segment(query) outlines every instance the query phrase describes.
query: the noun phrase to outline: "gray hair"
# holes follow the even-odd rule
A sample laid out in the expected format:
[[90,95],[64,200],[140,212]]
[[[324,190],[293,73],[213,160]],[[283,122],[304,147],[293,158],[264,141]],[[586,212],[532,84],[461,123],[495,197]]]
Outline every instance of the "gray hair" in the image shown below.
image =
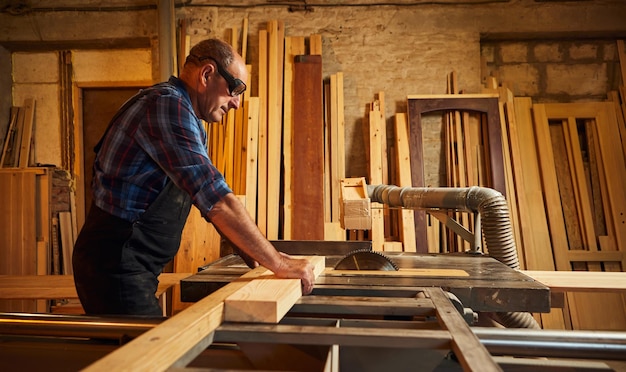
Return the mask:
[[192,47],[189,54],[186,59],[185,64],[191,62],[198,65],[203,65],[204,63],[199,60],[208,57],[215,59],[220,64],[225,67],[229,66],[233,61],[235,52],[230,44],[218,39],[206,39],[201,41]]

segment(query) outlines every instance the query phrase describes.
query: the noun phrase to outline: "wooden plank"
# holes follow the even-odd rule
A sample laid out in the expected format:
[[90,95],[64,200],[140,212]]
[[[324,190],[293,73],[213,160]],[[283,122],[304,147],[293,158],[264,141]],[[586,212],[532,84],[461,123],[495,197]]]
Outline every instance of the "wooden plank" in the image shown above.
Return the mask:
[[291,240],[292,206],[292,198],[291,191],[292,175],[291,173],[293,149],[292,136],[294,118],[296,113],[293,103],[294,79],[294,59],[296,55],[300,55],[305,53],[305,42],[304,37],[285,37],[285,44],[284,90],[283,129],[282,135],[283,147],[283,159],[284,169],[283,180],[284,184],[283,227],[283,239],[287,240]]
[[568,158],[570,165],[571,172],[574,178],[574,193],[578,209],[578,213],[583,239],[585,243],[585,248],[591,251],[598,251],[596,236],[592,214],[592,210],[589,197],[588,183],[586,177],[581,151],[581,147],[579,139],[579,135],[575,118],[570,117],[566,120],[563,120],[563,128],[566,140],[565,142],[568,153]]
[[535,250],[533,237],[534,233],[532,227],[531,217],[529,210],[528,202],[524,188],[520,187],[524,181],[524,175],[522,165],[525,161],[525,157],[522,156],[521,148],[524,146],[519,139],[517,118],[515,114],[516,110],[514,101],[505,103],[505,108],[508,120],[507,125],[509,137],[510,153],[513,175],[513,181],[516,185],[515,190],[515,196],[517,200],[518,227],[520,238],[517,242],[517,251],[520,262],[521,268],[524,269],[526,265],[524,253],[526,249],[533,251]]
[[[253,280],[229,296],[224,301],[224,320],[236,322],[278,323],[302,295],[300,279],[287,279],[277,278],[273,276],[264,275],[263,278],[258,278]],[[301,256],[308,260],[314,267],[314,275],[317,278],[325,267],[325,256]]]
[[617,40],[617,48],[620,67],[622,80],[622,85],[626,85],[626,52],[625,41],[623,40]]
[[[345,126],[344,103],[344,81],[343,72],[337,72],[336,100],[337,114],[336,143],[336,153],[334,156],[337,161],[337,177],[339,181],[346,177],[345,146]],[[333,195],[337,195],[339,192],[340,185],[338,181],[333,187],[337,188],[333,191]],[[339,222],[338,219],[339,213],[333,215],[333,222]],[[338,199],[340,198],[335,197],[336,204],[335,204],[334,208],[338,208]]]
[[322,64],[321,57],[317,55],[301,55],[296,57],[294,67],[294,105],[299,108],[299,114],[294,118],[292,140],[294,152],[292,156],[292,203],[293,207],[292,234],[292,239],[299,240],[324,240],[324,195],[323,168],[324,164],[323,153],[323,107],[322,84]]
[[[381,112],[377,102],[373,102],[372,107],[369,113],[369,185],[378,185],[383,183],[382,146],[382,142],[385,140],[382,136]],[[382,251],[384,240],[384,226],[383,205],[380,203],[371,203],[372,226],[371,231],[372,248],[376,251]]]
[[[520,146],[524,145],[525,149],[526,162],[522,162],[523,184],[519,186],[526,192],[528,203],[528,208],[531,218],[534,243],[528,247],[534,251],[525,250],[526,268],[536,270],[554,270],[555,266],[551,249],[551,238],[546,211],[543,202],[544,191],[548,194],[547,187],[552,187],[552,191],[557,191],[550,196],[558,198],[558,189],[554,172],[554,166],[549,166],[553,159],[551,151],[546,153],[552,147],[546,148],[547,144],[541,141],[549,140],[549,136],[537,129],[537,124],[533,128],[533,121],[530,116],[531,98],[515,98],[515,109]],[[540,129],[548,130],[547,123],[542,121]],[[567,251],[567,243],[565,239],[562,246]],[[559,245],[553,239],[552,246]],[[535,109],[535,122],[537,119],[537,110]],[[552,226],[552,218],[549,225]]]
[[256,222],[262,234],[267,237],[267,198],[268,142],[267,143],[268,133],[267,100],[268,88],[268,35],[267,30],[259,30],[259,37],[258,85],[259,107],[258,160],[257,218]]
[[14,152],[15,136],[16,127],[20,108],[13,106],[15,107],[11,107],[9,124],[7,132],[2,149],[2,152],[0,158],[0,168],[5,167],[5,158],[8,164],[12,165],[12,157]]
[[[626,251],[626,228],[624,228],[626,221],[626,193],[624,186],[626,183],[626,160],[621,156],[616,156],[619,152],[620,147],[619,134],[615,112],[609,103],[598,104],[602,110],[598,112],[596,119],[601,160],[606,180],[608,206],[609,204],[612,217],[616,241],[618,250],[622,251]],[[621,270],[626,270],[623,266]]]
[[258,150],[259,144],[259,97],[251,97],[243,104],[247,106],[247,138],[246,183],[246,189],[245,193],[247,201],[246,208],[252,219],[256,221],[257,207],[258,166],[259,158]]
[[282,98],[284,30],[280,21],[270,20],[267,27],[268,35],[268,79],[267,118],[268,122],[267,133],[268,146],[267,151],[267,167],[267,239],[278,239],[279,223],[281,166]]
[[500,371],[502,370],[494,360],[484,346],[465,321],[459,314],[441,288],[427,288],[425,291],[426,295],[431,298],[436,307],[436,311],[439,323],[441,327],[449,331],[452,337],[452,349],[456,357],[464,370],[471,371]]
[[[558,184],[562,209],[563,221],[564,221],[569,251],[585,249],[583,243],[576,209],[572,174],[569,166],[564,166],[568,164],[568,158],[565,140],[565,135],[562,126],[559,122],[558,124],[549,124],[550,137],[555,164],[562,164],[562,166],[555,168]],[[567,270],[587,270],[586,263],[576,262],[569,260],[556,265]],[[556,260],[566,260],[571,255],[567,254],[560,254],[556,256]]]
[[72,263],[73,242],[74,240],[72,232],[71,213],[69,212],[59,212],[59,219],[61,236],[61,240],[63,268],[63,273],[67,275],[73,274]]
[[[396,182],[399,187],[411,187],[411,179],[410,152],[408,138],[409,133],[407,115],[404,113],[397,113],[395,116],[395,135],[397,154],[396,158],[397,164],[397,178]],[[399,225],[400,229],[400,235],[404,251],[409,252],[416,252],[415,226],[414,219],[414,212],[408,209],[402,209],[400,213]]]
[[[78,297],[75,286],[74,280],[72,275],[0,275],[0,299],[77,299]],[[193,273],[163,273],[158,276],[159,284],[155,296],[158,297],[169,288],[179,284],[181,280],[193,275]]]
[[309,54],[312,55],[322,55],[322,39],[321,34],[311,34],[309,38]]
[[300,279],[257,279],[250,282],[224,300],[224,320],[234,322],[278,323],[294,304],[302,295]]
[[[536,143],[536,150],[529,154],[535,157],[535,162],[529,163],[534,171],[530,174],[524,171],[524,178],[531,177],[535,187],[537,181],[541,182],[528,197],[534,229],[538,222],[537,231],[538,235],[534,245],[536,249],[533,253],[525,252],[527,259],[526,269],[535,270],[569,270],[569,263],[563,256],[568,249],[568,245],[560,203],[560,198],[555,171],[554,158],[550,141],[548,122],[545,116],[545,109],[540,105],[532,105],[531,98],[515,98],[516,112],[520,134],[520,145],[529,146]],[[541,314],[541,324],[544,329],[565,329],[565,321],[561,309],[553,309],[549,314]],[[522,133],[525,133],[531,137],[522,137]],[[533,117],[529,116],[532,108]],[[546,229],[549,222],[549,231]],[[543,196],[546,200],[544,206]],[[518,105],[520,109],[518,114]]]
[[619,292],[626,293],[626,272],[601,272],[579,271],[541,271],[523,270],[522,273],[549,287],[551,291],[562,292]]
[[85,368],[84,371],[144,371],[165,370],[171,367],[183,367],[205,349],[202,346],[207,346],[212,342],[214,330],[224,321],[224,300],[229,296],[245,286],[250,280],[267,274],[268,270],[261,266],[244,275],[239,279],[230,283],[197,302],[187,309],[179,314],[166,320],[158,326],[148,331]]

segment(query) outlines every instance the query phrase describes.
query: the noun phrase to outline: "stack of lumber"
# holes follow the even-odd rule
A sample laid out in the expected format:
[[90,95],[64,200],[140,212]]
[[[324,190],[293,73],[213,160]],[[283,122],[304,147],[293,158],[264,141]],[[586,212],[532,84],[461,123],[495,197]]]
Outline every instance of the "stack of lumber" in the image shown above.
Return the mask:
[[[340,182],[345,176],[343,74],[339,72],[326,77],[322,75],[322,35],[296,36],[285,36],[285,24],[279,20],[269,20],[265,29],[258,31],[259,48],[258,59],[248,66],[250,78],[239,109],[229,111],[220,123],[206,123],[209,156],[242,201],[264,236],[271,240],[346,240],[346,231],[341,227],[339,213]],[[174,272],[192,272],[218,258],[225,253],[220,251],[221,239],[218,233],[204,221],[197,209],[193,208],[184,230],[180,249],[174,264]],[[246,61],[248,22],[244,19],[242,27],[229,29],[227,39]],[[189,43],[185,21],[179,24],[179,59],[188,54]],[[175,311],[185,306],[179,304],[174,306]]]
[[[259,31],[259,60],[249,67],[252,76],[258,76],[258,81],[247,81],[248,89],[243,96],[241,108],[228,113],[220,123],[207,123],[209,155],[235,193],[241,196],[250,214],[268,239],[329,240],[345,240],[345,231],[340,227],[338,198],[341,180],[345,175],[343,103],[343,77],[341,73],[333,74],[325,79],[322,74],[322,46],[321,35],[285,37],[285,27],[282,21],[270,20],[265,28]],[[247,19],[241,29],[230,29],[230,43],[246,58]]]
[[[364,133],[366,153],[368,161],[368,184],[372,185],[383,184],[395,184],[399,186],[411,186],[411,180],[407,115],[402,113],[395,115],[393,124],[395,140],[392,145],[388,147],[387,125],[385,115],[385,107],[384,92],[380,91],[377,95],[376,99],[368,104],[368,116],[364,122]],[[380,203],[371,203],[371,229],[367,231],[367,236],[351,232],[350,238],[354,240],[362,240],[366,238],[372,241],[373,249],[379,251],[403,251],[416,252],[413,212],[409,210],[393,210]]]
[[26,168],[32,161],[32,157],[33,153],[31,145],[33,141],[35,103],[34,99],[30,98],[25,100],[23,107],[11,107],[10,119],[7,132],[1,148],[0,168]]

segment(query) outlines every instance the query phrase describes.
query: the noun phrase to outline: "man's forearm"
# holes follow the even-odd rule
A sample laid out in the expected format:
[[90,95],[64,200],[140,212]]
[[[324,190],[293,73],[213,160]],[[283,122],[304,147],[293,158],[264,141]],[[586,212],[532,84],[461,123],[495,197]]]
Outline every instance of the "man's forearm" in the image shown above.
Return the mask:
[[240,201],[231,192],[214,206],[208,215],[209,218],[219,232],[235,246],[254,259],[260,264],[271,270],[275,270],[280,265],[281,259],[279,254],[276,250],[262,234]]

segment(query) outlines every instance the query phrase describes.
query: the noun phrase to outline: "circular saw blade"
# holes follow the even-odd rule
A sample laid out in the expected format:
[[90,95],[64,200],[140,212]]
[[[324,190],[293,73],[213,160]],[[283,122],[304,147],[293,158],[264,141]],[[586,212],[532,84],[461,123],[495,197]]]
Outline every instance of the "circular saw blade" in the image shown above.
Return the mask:
[[367,270],[390,271],[398,271],[398,266],[386,256],[380,252],[363,249],[364,250],[357,250],[349,253],[340,260],[334,267],[335,270]]

